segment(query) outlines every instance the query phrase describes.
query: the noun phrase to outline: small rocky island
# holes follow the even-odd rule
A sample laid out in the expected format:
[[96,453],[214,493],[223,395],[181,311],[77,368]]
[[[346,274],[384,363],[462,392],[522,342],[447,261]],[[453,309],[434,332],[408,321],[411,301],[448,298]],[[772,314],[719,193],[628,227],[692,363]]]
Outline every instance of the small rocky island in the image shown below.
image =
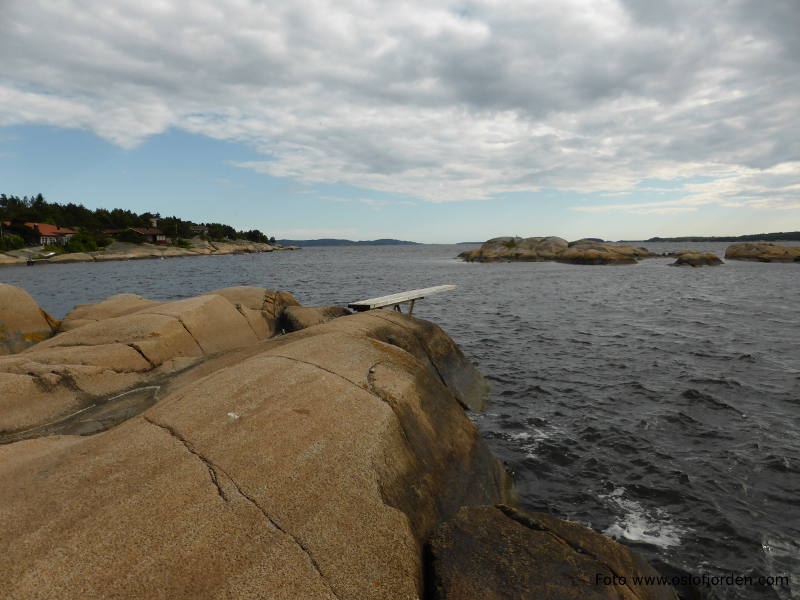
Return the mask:
[[722,260],[715,254],[710,252],[705,252],[687,249],[670,254],[675,257],[676,261],[669,266],[688,266],[692,267],[717,266],[724,264]]
[[521,261],[533,262],[552,261],[584,265],[617,265],[636,264],[640,259],[658,256],[647,249],[624,244],[616,244],[589,239],[568,242],[559,236],[522,238],[518,237],[499,237],[488,240],[480,248],[463,252],[458,257],[469,262],[498,262]]
[[517,598],[678,600],[670,586],[631,585],[632,577],[657,573],[630,549],[581,525],[515,509],[513,483],[464,411],[481,409],[488,386],[452,340],[435,324],[387,309],[352,314],[340,307],[301,307],[291,293],[237,286],[174,302],[159,302],[126,293],[74,308],[61,322],[49,315],[21,288],[0,284],[0,308],[0,569],[5,597],[21,600],[36,598],[242,598],[356,600]]
[[800,246],[791,246],[781,245],[770,242],[744,242],[733,244],[726,249],[725,259],[756,261],[761,262],[800,262]]

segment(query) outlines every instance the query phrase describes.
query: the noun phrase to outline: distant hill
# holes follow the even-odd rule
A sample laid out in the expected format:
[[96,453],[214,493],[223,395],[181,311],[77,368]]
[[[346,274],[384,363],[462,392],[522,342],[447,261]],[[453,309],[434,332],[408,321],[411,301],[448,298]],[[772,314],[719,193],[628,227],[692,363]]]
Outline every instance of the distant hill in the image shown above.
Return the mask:
[[800,231],[784,232],[765,233],[736,236],[695,236],[673,237],[655,237],[640,241],[653,242],[738,242],[761,241],[800,241]]
[[356,241],[343,239],[339,239],[323,238],[325,239],[301,240],[295,240],[281,239],[277,240],[277,244],[284,245],[303,246],[307,247],[314,246],[349,246],[372,245],[417,245],[417,242],[407,241],[392,239],[381,239],[365,241]]

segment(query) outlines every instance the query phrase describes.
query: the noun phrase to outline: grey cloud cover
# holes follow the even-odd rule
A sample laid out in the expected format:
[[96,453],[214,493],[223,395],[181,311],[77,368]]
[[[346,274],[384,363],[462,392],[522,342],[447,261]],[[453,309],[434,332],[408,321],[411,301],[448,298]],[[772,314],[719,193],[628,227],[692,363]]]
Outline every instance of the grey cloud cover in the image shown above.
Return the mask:
[[679,0],[598,0],[421,2],[325,1],[279,2],[244,0],[177,2],[166,0],[5,0],[0,7],[0,125],[43,124],[87,129],[125,148],[171,127],[248,144],[266,155],[264,159],[239,166],[307,182],[340,182],[437,201],[489,198],[496,193],[552,188],[590,192],[629,190],[644,178],[672,179],[702,175],[721,178],[711,183],[687,185],[685,199],[663,206],[630,206],[631,211],[673,212],[711,203],[781,209],[798,207],[800,178],[800,4],[795,0],[686,2]]

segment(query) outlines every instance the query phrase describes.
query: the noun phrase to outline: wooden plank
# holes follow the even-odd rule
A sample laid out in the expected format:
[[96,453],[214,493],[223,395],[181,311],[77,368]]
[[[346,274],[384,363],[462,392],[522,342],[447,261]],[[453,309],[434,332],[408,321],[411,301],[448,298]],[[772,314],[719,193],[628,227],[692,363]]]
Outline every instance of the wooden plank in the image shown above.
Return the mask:
[[354,310],[361,311],[387,307],[397,307],[401,304],[413,303],[414,301],[433,294],[449,290],[455,289],[456,285],[439,285],[439,286],[407,291],[350,303],[348,307]]

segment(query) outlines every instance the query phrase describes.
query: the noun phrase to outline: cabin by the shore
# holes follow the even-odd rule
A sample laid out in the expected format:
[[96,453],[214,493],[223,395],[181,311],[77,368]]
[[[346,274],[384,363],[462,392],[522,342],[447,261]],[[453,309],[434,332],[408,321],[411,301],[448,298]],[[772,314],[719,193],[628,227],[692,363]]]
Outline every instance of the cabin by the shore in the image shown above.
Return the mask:
[[110,229],[104,230],[104,233],[112,235],[121,241],[138,242],[146,242],[154,244],[167,245],[170,241],[164,233],[157,226],[158,218],[150,218],[150,228],[140,227],[132,227],[120,229]]
[[64,246],[68,243],[72,236],[78,234],[75,230],[46,223],[27,222],[21,223],[14,223],[10,221],[4,221],[3,226],[11,232],[21,236],[28,245],[39,245],[43,246],[52,245],[57,245]]

